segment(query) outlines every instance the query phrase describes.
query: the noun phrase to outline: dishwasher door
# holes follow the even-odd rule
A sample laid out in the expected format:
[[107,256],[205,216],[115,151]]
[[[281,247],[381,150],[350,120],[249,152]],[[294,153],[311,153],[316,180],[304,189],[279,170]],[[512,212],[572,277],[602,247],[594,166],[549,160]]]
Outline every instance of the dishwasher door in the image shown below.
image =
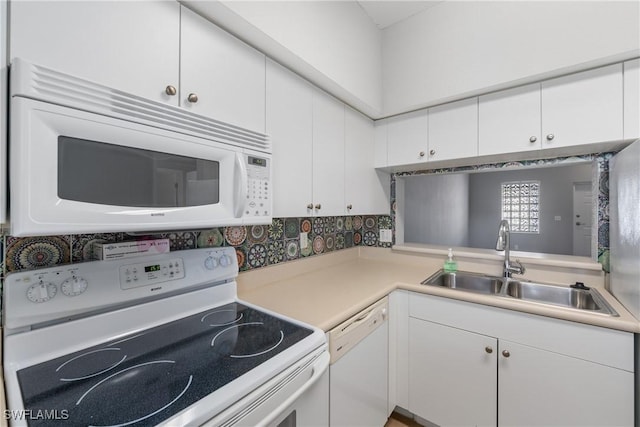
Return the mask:
[[329,339],[331,356],[330,375],[330,426],[362,426],[384,426],[387,420],[388,409],[388,300],[387,296],[329,332]]

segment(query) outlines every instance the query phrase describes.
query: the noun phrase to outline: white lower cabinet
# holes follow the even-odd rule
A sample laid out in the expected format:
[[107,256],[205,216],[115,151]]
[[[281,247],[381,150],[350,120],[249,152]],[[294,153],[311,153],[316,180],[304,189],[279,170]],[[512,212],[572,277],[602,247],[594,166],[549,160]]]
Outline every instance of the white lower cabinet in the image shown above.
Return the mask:
[[431,322],[409,318],[409,411],[440,426],[460,425],[495,426],[497,418],[496,396],[497,392],[496,374],[497,370],[497,339],[446,326]]
[[632,426],[634,409],[633,386],[633,373],[584,360],[534,348],[520,344],[501,340],[498,367],[498,419],[500,425],[511,426],[521,425],[534,426]]
[[634,389],[633,334],[587,325],[420,294],[409,293],[408,343],[396,342],[397,347],[408,346],[408,372],[404,378],[399,374],[395,379],[397,388],[407,387],[409,396],[407,409],[427,421],[441,425],[547,426],[551,425],[632,426],[634,422]]

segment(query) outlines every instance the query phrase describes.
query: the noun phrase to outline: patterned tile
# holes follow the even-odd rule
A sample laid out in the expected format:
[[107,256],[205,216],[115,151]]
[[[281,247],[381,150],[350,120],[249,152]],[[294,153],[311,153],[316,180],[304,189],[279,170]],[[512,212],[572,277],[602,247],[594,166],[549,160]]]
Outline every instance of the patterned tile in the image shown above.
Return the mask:
[[320,217],[317,217],[313,219],[313,226],[312,230],[314,235],[322,235],[324,232],[324,218]]
[[330,234],[335,232],[336,225],[335,224],[335,217],[325,217],[324,220],[324,234]]
[[345,241],[344,246],[346,248],[350,248],[354,246],[354,233],[351,231],[349,231],[344,234],[344,237]]
[[332,252],[335,248],[335,234],[328,234],[330,235],[325,235],[325,252]]
[[245,271],[248,269],[247,260],[247,256],[245,248],[241,247],[235,247],[236,255],[238,263],[239,269],[239,271]]
[[308,218],[302,218],[300,221],[300,232],[305,233],[311,233],[312,231],[312,219]]
[[300,243],[298,239],[290,239],[285,241],[285,255],[287,260],[294,260],[300,258],[301,254]]
[[364,245],[369,246],[376,246],[378,241],[378,237],[376,233],[374,231],[368,230],[364,232],[363,237],[363,241]]
[[361,216],[357,216],[353,217],[353,230],[357,231],[362,229],[363,224],[363,220]]
[[346,216],[344,220],[344,227],[345,231],[352,231],[353,229],[353,218],[349,216]]
[[364,228],[367,230],[373,230],[377,228],[377,222],[376,217],[372,216],[365,216],[363,219]]
[[223,231],[217,227],[213,229],[200,232],[197,238],[197,247],[200,248],[215,247],[219,247],[224,245],[225,239],[223,235]]
[[197,238],[194,232],[173,232],[169,233],[163,234],[164,237],[169,238],[170,242],[170,250],[173,251],[191,249],[196,249],[196,242]]
[[253,269],[262,267],[267,264],[267,247],[263,244],[256,244],[249,247],[246,252],[246,256],[248,268]]
[[313,248],[313,253],[315,254],[319,254],[323,253],[325,249],[325,245],[324,238],[321,236],[316,236],[313,240],[312,246]]
[[91,260],[91,252],[93,244],[96,243],[119,242],[124,240],[124,233],[98,233],[96,234],[86,234],[74,235],[71,237],[72,257],[72,262],[82,262]]
[[224,237],[226,242],[231,246],[238,246],[242,245],[245,241],[247,237],[247,228],[244,226],[235,226],[231,227],[224,227]]
[[268,236],[270,240],[282,240],[284,232],[284,228],[283,219],[278,218],[274,218],[271,225],[269,227]]
[[69,236],[45,236],[18,238],[8,236],[6,242],[6,268],[7,272],[47,267],[68,263],[71,261],[71,245]]
[[357,231],[353,233],[353,242],[354,246],[358,246],[361,245],[362,241],[362,236],[361,232]]
[[268,242],[267,259],[267,263],[270,265],[277,264],[283,262],[285,258],[285,253],[284,242],[281,240],[277,240]]
[[343,232],[345,229],[345,217],[336,217],[336,224],[335,231],[338,232]]
[[337,233],[335,239],[335,249],[337,250],[344,249],[345,247],[345,234],[343,233]]
[[268,240],[269,227],[264,225],[254,225],[248,227],[248,240],[251,244],[260,243],[264,243]]
[[383,229],[392,229],[392,221],[390,216],[386,215],[383,215],[378,218],[378,228],[382,230]]
[[286,218],[284,224],[284,231],[285,239],[293,239],[299,237],[300,229],[300,222],[299,218]]

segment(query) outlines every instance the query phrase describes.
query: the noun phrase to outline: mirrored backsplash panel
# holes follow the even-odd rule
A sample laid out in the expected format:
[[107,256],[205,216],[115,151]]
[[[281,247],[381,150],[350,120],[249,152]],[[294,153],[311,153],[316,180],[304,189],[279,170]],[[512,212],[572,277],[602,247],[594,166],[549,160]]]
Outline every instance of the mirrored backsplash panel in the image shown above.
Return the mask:
[[422,243],[430,245],[494,249],[500,220],[507,219],[511,227],[511,249],[528,252],[584,256],[598,259],[608,270],[608,160],[614,153],[604,153],[561,158],[400,173],[392,175],[392,214],[396,227],[395,243]]

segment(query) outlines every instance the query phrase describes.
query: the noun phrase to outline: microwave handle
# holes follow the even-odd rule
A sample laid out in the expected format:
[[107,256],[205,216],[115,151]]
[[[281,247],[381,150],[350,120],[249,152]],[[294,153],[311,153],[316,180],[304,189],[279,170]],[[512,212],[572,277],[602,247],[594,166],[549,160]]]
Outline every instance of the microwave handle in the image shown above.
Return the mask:
[[248,181],[247,170],[244,159],[243,153],[236,153],[236,166],[234,169],[234,184],[239,184],[236,191],[236,199],[234,204],[235,208],[234,214],[235,218],[241,218],[246,206]]

